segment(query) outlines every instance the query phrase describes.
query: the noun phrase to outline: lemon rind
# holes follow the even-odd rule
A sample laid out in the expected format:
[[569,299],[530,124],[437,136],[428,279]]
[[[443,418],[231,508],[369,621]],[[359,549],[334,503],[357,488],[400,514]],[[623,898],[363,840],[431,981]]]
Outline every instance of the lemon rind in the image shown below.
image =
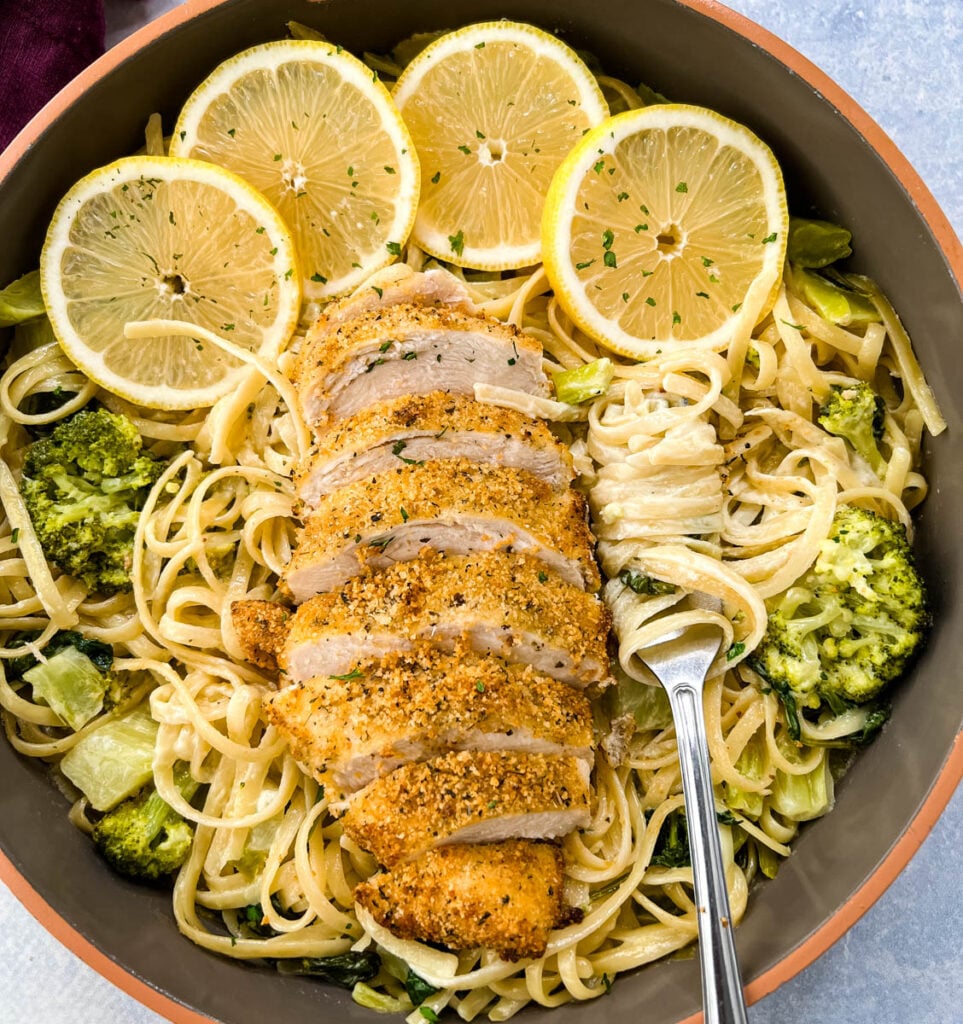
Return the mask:
[[[249,71],[267,68],[273,71],[294,60],[315,60],[337,69],[346,81],[358,89],[375,107],[396,153],[398,194],[395,203],[396,214],[384,236],[385,243],[396,242],[400,248],[407,242],[415,222],[421,186],[420,166],[411,136],[387,88],[365,64],[341,47],[320,40],[279,40],[253,46],[222,62],[194,89],[179,114],[171,140],[171,155],[187,154],[197,141],[197,130],[210,98],[207,94],[216,89],[221,95]],[[369,254],[361,254],[360,265],[320,283],[308,278],[301,280],[305,300],[322,301],[350,292],[373,273],[395,262],[398,256],[383,246]]]
[[77,211],[90,199],[105,190],[95,186],[113,173],[118,175],[115,181],[136,180],[145,174],[162,177],[173,168],[191,172],[194,180],[218,188],[228,180],[232,186],[229,194],[238,206],[265,224],[278,251],[273,256],[273,268],[279,282],[277,313],[272,323],[263,328],[264,336],[256,351],[263,358],[276,358],[289,340],[297,324],[301,305],[298,259],[290,233],[273,206],[244,180],[231,172],[208,163],[179,157],[132,156],[121,158],[89,173],[75,183],[59,202],[51,220],[40,258],[41,289],[52,329],[64,353],[98,386],[128,401],[147,408],[174,410],[208,407],[231,390],[244,371],[244,367],[227,371],[220,381],[202,388],[174,390],[162,382],[136,383],[110,369],[102,355],[85,342],[64,312],[67,298],[61,285],[60,268],[63,255],[70,244],[70,229]]
[[[542,222],[542,255],[546,272],[553,285],[557,300],[576,326],[599,343],[626,357],[648,359],[663,353],[667,346],[724,351],[739,336],[748,336],[773,302],[785,257],[788,212],[781,171],[772,150],[748,128],[706,108],[682,104],[660,104],[619,113],[588,132],[561,163],[549,190]],[[762,176],[766,211],[771,226],[776,218],[781,226],[776,243],[764,251],[763,267],[743,299],[740,309],[714,331],[697,338],[660,337],[643,340],[622,330],[619,326],[601,316],[585,298],[568,256],[571,240],[571,218],[563,215],[574,207],[575,198],[586,174],[590,172],[600,156],[612,155],[620,141],[644,127],[665,130],[679,126],[705,129],[707,120],[712,120],[721,142],[754,155],[755,163],[767,165],[775,174]]]

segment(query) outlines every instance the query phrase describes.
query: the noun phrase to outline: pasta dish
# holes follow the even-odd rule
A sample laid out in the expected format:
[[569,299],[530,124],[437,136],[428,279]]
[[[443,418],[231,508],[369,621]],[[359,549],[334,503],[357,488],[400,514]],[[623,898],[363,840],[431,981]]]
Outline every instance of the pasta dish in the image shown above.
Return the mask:
[[[819,276],[791,246],[760,322],[714,345],[667,344],[636,358],[617,354],[582,329],[558,298],[543,264],[494,271],[467,268],[426,251],[413,237],[344,294],[302,303],[293,331],[272,357],[234,347],[229,333],[173,317],[128,324],[129,341],[163,337],[224,352],[237,360],[231,388],[207,408],[162,410],[135,403],[100,385],[66,354],[42,315],[18,326],[0,378],[0,696],[6,740],[22,755],[49,764],[58,785],[71,797],[71,819],[97,835],[120,797],[154,786],[158,797],[191,829],[189,851],[171,876],[176,925],[192,942],[230,958],[274,962],[281,971],[318,974],[372,1007],[432,1020],[445,1009],[503,1021],[530,1003],[551,1007],[604,994],[621,973],[689,947],[698,932],[677,753],[669,705],[637,653],[685,623],[708,618],[724,632],[703,696],[728,887],[735,922],[744,915],[753,884],[774,876],[802,823],[832,810],[834,782],[888,711],[878,690],[910,661],[904,633],[923,631],[927,614],[893,624],[876,606],[880,575],[907,556],[913,511],[925,497],[923,433],[938,434],[945,425],[894,310],[872,280],[835,270]],[[131,529],[128,588],[100,589],[61,568],[45,549],[23,482],[26,452],[85,408],[127,417],[153,464]],[[523,865],[538,880],[538,898],[518,908],[514,926],[460,923],[462,942],[432,940],[419,904],[447,900],[445,875],[457,853],[406,864],[409,834],[384,839],[379,822],[401,807],[412,831],[420,827],[417,786],[442,806],[436,779],[460,758],[521,780],[511,813],[537,821],[515,833],[476,825],[435,850],[460,851],[458,864],[481,890]],[[108,666],[92,711],[66,710],[44,694],[35,669],[69,646],[67,633],[109,647]],[[404,715],[369,727],[405,733],[389,753],[359,750],[362,714],[378,694],[396,688]],[[455,353],[470,329],[496,354],[507,377],[472,364],[466,384],[440,357]],[[862,448],[832,412],[870,388],[877,430]],[[332,337],[355,360],[374,354],[341,390],[308,378],[312,352],[335,375]],[[137,784],[131,789],[129,763],[110,780],[116,798],[91,798],[87,782],[123,751],[140,751]],[[485,705],[470,727],[427,696],[465,688]],[[451,592],[461,618],[441,622],[427,599],[422,630],[418,587],[437,595]],[[641,107],[641,97],[624,83],[599,77],[611,109]],[[474,624],[501,615],[514,631],[509,649]],[[311,701],[329,701],[332,737],[319,740]],[[520,586],[553,594],[534,610],[511,597]],[[505,789],[471,795],[488,822]],[[482,565],[492,581],[474,597],[466,580]],[[843,562],[832,560],[851,539],[879,529]],[[478,740],[478,734],[534,735],[538,743]],[[436,519],[441,493],[452,533],[422,522]],[[794,677],[795,666],[823,659],[822,674]],[[313,607],[312,644],[293,649]],[[387,375],[423,373],[423,385],[397,385]],[[841,608],[854,572],[862,603]],[[167,147],[154,125],[147,151],[163,155]],[[691,595],[720,599],[722,612],[701,609]],[[833,317],[826,295],[849,303],[849,314]],[[543,758],[528,795],[525,766]],[[406,587],[394,621],[391,600]]]

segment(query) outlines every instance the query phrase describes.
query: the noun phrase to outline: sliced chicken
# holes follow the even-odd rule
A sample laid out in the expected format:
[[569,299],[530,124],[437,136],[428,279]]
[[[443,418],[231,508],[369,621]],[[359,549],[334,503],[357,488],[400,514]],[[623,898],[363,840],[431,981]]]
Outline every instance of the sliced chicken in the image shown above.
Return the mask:
[[403,303],[410,303],[431,306],[449,306],[473,313],[477,309],[464,283],[446,270],[436,269],[418,273],[403,265],[397,264],[378,275],[379,284],[365,285],[350,295],[326,305],[316,327],[319,332],[336,329],[340,325],[364,313]]
[[340,678],[320,676],[286,687],[270,697],[266,709],[269,718],[287,739],[294,758],[330,790],[335,799],[354,792],[407,762],[431,759],[449,750],[506,750],[554,754],[581,759],[591,766],[593,755],[592,712],[587,698],[572,688],[526,666],[511,665],[493,656],[481,656],[465,649],[449,655],[427,646],[411,654],[364,660]]
[[567,582],[595,591],[600,584],[584,496],[573,488],[555,492],[547,483],[523,471],[460,459],[414,463],[404,456],[403,442],[397,442],[396,468],[346,486],[325,497],[308,519],[282,581],[296,603],[337,588],[353,575],[415,558],[426,547],[456,555],[504,548],[532,555]]
[[483,843],[515,838],[543,839],[561,837],[590,822],[589,769],[585,762],[574,758],[500,751],[470,752],[453,752],[429,761],[410,763],[375,781],[353,797],[341,821],[346,834],[387,868],[416,858],[429,849],[454,843]]
[[338,488],[397,466],[399,454],[416,461],[457,458],[527,470],[557,489],[567,488],[575,476],[568,448],[557,441],[545,424],[514,411],[480,403],[464,395],[434,392],[426,395],[406,395],[378,403],[337,424],[327,433],[294,475],[299,500],[308,508],[314,508],[323,496]]
[[245,656],[255,665],[273,672],[278,670],[277,654],[283,647],[290,629],[291,610],[282,604],[264,600],[235,601],[232,606],[232,625]]
[[551,930],[580,919],[581,912],[563,904],[563,857],[554,844],[519,840],[508,840],[498,843],[479,845],[449,845],[430,850],[414,861],[380,873],[357,886],[354,894],[357,904],[369,912],[375,920],[401,938],[436,943],[455,950],[483,947],[495,950],[504,960],[512,961],[543,956]]
[[438,390],[473,395],[475,383],[489,383],[543,396],[548,393],[547,379],[542,369],[542,348],[538,341],[497,320],[452,309],[403,303],[384,309],[371,310],[338,326],[334,331],[311,328],[298,358],[294,376],[306,422],[326,429],[332,421],[352,415],[376,402],[406,394],[424,394]]
[[[341,675],[351,671],[359,660],[396,651],[409,651],[426,639],[439,649],[451,651],[462,638],[474,651],[494,653],[513,663],[526,663],[552,677],[581,688],[599,689],[611,683],[607,645],[610,623],[609,611],[598,597],[560,579],[535,558],[497,550],[472,556],[423,556],[409,562],[398,562],[380,572],[352,578],[340,590],[317,596],[302,604],[289,621],[290,628],[277,659],[290,681],[302,681],[317,675]],[[241,643],[268,645],[276,638],[247,637]]]

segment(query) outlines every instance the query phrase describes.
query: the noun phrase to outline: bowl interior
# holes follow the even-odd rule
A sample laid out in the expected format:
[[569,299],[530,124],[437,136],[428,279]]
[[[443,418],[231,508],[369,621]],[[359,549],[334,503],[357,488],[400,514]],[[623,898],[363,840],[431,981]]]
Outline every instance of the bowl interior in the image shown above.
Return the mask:
[[[221,60],[250,44],[284,36],[289,18],[310,24],[353,52],[386,50],[412,32],[508,16],[538,24],[598,56],[608,72],[648,84],[675,100],[705,105],[747,124],[772,146],[784,169],[792,212],[834,219],[853,230],[856,250],[850,266],[877,279],[901,313],[953,432],[959,430],[963,369],[950,341],[960,335],[960,295],[946,257],[892,169],[832,104],[767,51],[700,8],[671,0],[610,0],[600,11],[575,0],[469,0],[445,11],[432,0],[327,0],[226,0],[178,23],[95,79],[56,120],[45,128],[0,185],[0,282],[35,267],[48,218],[61,194],[87,170],[141,147],[146,116],[160,110],[167,131],[187,94]],[[963,691],[958,685],[953,639],[963,628],[956,584],[963,554],[957,515],[963,484],[960,447],[941,438],[929,445],[927,471],[935,484],[918,521],[918,550],[930,584],[937,624],[930,645],[896,695],[893,720],[840,784],[835,812],[805,828],[777,879],[757,889],[736,941],[747,981],[764,974],[820,927],[857,891],[910,825],[945,762],[963,717]],[[346,992],[209,955],[177,934],[167,893],[129,884],[111,873],[66,818],[66,804],[39,766],[19,758],[5,742],[0,747],[0,846],[29,883],[64,920],[134,975],[205,1016],[230,1024],[262,1024],[266,1014],[281,1020],[312,1019],[370,1022],[370,1013],[356,1006]],[[642,1011],[650,1024],[671,1024],[700,1009],[698,966],[691,960],[653,965],[620,980],[603,1003],[570,1006],[552,1014],[555,1020],[586,1022]],[[547,1011],[528,1009],[526,1019],[547,1018]]]

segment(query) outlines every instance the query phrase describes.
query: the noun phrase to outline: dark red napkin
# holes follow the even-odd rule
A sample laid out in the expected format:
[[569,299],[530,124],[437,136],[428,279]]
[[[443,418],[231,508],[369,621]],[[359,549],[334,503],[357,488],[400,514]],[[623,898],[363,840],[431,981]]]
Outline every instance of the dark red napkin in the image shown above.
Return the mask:
[[103,0],[0,0],[0,150],[4,149],[24,124],[62,87],[93,60],[104,52],[105,28]]

